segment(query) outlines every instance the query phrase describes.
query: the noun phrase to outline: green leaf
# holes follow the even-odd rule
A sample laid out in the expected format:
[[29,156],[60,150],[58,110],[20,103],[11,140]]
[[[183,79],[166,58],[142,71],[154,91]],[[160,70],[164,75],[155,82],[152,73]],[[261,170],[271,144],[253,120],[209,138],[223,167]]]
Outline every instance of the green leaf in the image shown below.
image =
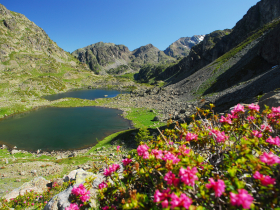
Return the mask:
[[237,171],[236,167],[235,167],[228,169],[228,173],[229,173],[231,177],[235,177]]
[[198,162],[200,163],[204,161],[204,158],[203,157],[199,155],[197,159]]

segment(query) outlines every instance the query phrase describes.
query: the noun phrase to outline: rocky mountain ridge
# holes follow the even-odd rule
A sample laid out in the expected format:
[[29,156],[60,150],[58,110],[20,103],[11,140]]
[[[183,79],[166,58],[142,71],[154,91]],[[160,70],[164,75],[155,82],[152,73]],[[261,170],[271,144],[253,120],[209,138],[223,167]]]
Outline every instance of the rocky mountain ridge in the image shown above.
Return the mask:
[[169,47],[164,50],[164,53],[167,55],[175,58],[180,57],[184,57],[188,55],[192,47],[200,43],[204,39],[205,35],[195,35],[191,37],[183,37],[172,43]]
[[99,74],[114,73],[133,71],[137,71],[143,65],[147,63],[152,63],[156,64],[161,63],[171,62],[175,59],[166,55],[161,51],[157,48],[150,44],[145,45],[138,48],[132,51],[129,50],[126,46],[122,45],[118,45],[111,43],[107,43],[99,42],[76,50],[71,54],[78,58],[80,62],[85,63],[89,65],[90,69]]

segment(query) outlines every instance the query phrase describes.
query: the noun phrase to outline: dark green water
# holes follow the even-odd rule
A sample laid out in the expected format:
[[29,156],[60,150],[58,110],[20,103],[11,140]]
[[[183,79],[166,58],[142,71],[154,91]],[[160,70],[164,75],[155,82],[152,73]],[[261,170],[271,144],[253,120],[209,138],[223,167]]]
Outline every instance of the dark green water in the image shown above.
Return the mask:
[[38,110],[8,118],[0,121],[0,142],[12,146],[16,146],[20,149],[31,150],[35,150],[39,149],[46,150],[65,150],[81,148],[95,144],[97,139],[101,140],[103,138],[114,132],[127,129],[130,125],[129,121],[124,119],[118,115],[121,111],[113,109],[94,107],[57,108],[53,107],[46,108],[42,108]]
[[86,99],[93,100],[97,98],[104,98],[104,95],[108,95],[107,97],[109,98],[114,97],[121,93],[128,93],[124,91],[122,92],[115,90],[108,90],[92,89],[88,89],[86,90],[81,90],[71,91],[63,93],[52,95],[44,96],[44,98],[51,101],[56,100],[63,98],[69,97],[76,98]]

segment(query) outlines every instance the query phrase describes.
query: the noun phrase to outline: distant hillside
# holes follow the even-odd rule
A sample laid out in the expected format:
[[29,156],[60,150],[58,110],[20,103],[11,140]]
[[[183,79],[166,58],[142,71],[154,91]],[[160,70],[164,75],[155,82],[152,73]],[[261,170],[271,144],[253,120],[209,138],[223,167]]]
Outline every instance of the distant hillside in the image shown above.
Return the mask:
[[0,72],[1,76],[0,87],[0,117],[3,117],[3,113],[14,113],[37,105],[41,102],[40,96],[45,95],[52,94],[65,91],[71,88],[80,87],[88,82],[88,77],[92,74],[86,65],[82,64],[70,54],[58,47],[56,43],[51,40],[43,29],[37,26],[23,15],[15,12],[10,11],[4,6],[0,4]]
[[179,39],[170,45],[164,52],[167,55],[175,58],[180,57],[184,57],[188,55],[190,51],[191,48],[202,41],[204,40],[205,35],[195,35],[191,37],[183,37]]
[[150,44],[138,48],[131,52],[126,46],[122,45],[116,45],[112,43],[108,43],[98,42],[98,43],[90,45],[86,47],[75,50],[72,55],[78,58],[80,62],[85,63],[96,73],[102,74],[107,73],[118,74],[131,71],[138,71],[143,64],[152,63],[150,64],[165,63],[171,62],[175,59],[166,55],[161,51],[157,48]]

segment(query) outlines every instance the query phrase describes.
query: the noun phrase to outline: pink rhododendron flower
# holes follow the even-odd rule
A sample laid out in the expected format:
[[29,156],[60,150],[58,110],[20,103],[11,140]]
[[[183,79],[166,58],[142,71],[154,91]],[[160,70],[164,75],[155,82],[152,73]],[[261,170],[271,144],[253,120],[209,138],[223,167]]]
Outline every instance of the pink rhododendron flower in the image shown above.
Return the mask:
[[117,149],[118,152],[120,148],[120,147],[118,144]]
[[88,201],[90,197],[88,196],[90,193],[91,192],[87,190],[83,184],[80,184],[78,187],[74,186],[71,192],[74,195],[80,198],[81,201],[84,202]]
[[272,132],[272,127],[269,125],[262,124],[261,127],[262,132],[263,131],[267,131]]
[[111,176],[112,172],[109,170],[105,168],[104,170],[104,174],[103,172],[104,176],[109,177],[107,176]]
[[70,206],[65,208],[65,210],[79,210],[79,206],[75,203],[71,203]]
[[176,186],[178,185],[180,180],[174,176],[176,175],[174,174],[170,171],[165,175],[164,180],[168,182],[167,183],[168,185],[172,185]]
[[218,197],[220,197],[221,196],[224,191],[225,193],[225,187],[226,187],[223,180],[218,179],[218,180],[216,183],[213,178],[211,178],[209,179],[210,183],[206,184],[206,188],[211,189],[209,188],[213,188],[215,192],[215,196]]
[[196,177],[197,169],[198,168],[194,167],[191,169],[188,165],[187,169],[185,169],[181,167],[179,171],[179,176],[181,181],[185,183],[186,185],[193,186],[195,184],[195,180],[199,180],[198,179],[197,175]]
[[189,132],[186,134],[186,140],[189,141],[193,140],[197,140],[197,135]]
[[127,158],[122,160],[124,166],[125,166],[132,162],[132,159]]
[[229,137],[225,135],[224,131],[222,132],[221,132],[218,130],[212,129],[209,133],[209,135],[213,135],[214,138],[218,143],[223,142],[227,139],[229,138]]
[[172,193],[170,197],[171,199],[170,203],[171,205],[171,209],[174,209],[176,207],[182,207],[186,209],[190,209],[189,208],[192,203],[192,202],[191,198],[190,198],[184,194],[182,193],[179,198],[176,194]]
[[275,138],[272,138],[270,135],[269,138],[265,141],[273,145],[280,146],[280,139],[277,135]]
[[80,195],[80,200],[83,202],[85,202],[89,200],[90,196],[86,195],[82,195],[81,197]]
[[102,207],[102,210],[109,210],[109,206],[104,206],[106,207]]
[[255,179],[259,179],[261,181],[262,185],[266,186],[270,184],[275,184],[275,179],[270,177],[271,176],[260,174],[257,170],[253,176]]
[[252,103],[252,105],[251,103],[248,107],[250,110],[254,110],[258,112],[259,112],[260,107],[258,106],[260,105],[256,105]]
[[253,116],[248,116],[247,119],[249,122],[251,120],[252,121],[256,118]]
[[260,157],[260,161],[264,163],[265,163],[270,166],[277,163],[280,163],[280,160],[278,156],[273,154],[272,152],[268,153],[264,152]]
[[280,113],[280,106],[278,107],[272,107],[272,112],[275,113]]
[[227,118],[232,119],[237,119],[239,117],[234,113],[232,114],[227,114]]
[[162,159],[163,155],[162,150],[153,149],[151,153],[154,155],[156,159]]
[[244,106],[240,105],[242,104],[237,104],[231,112],[233,115],[234,115],[239,112],[244,112]]
[[104,181],[100,183],[98,187],[100,189],[102,189],[108,187],[107,183],[105,183]]
[[181,160],[175,156],[175,155],[170,152],[167,152],[162,159],[163,160],[167,161],[168,160],[172,160],[174,165],[175,164],[176,164]]
[[170,189],[168,188],[165,190],[164,190],[161,192],[158,190],[155,191],[154,198],[153,202],[157,203],[161,201],[164,201],[161,203],[163,208],[167,208],[168,206],[168,200],[167,200],[170,196]]
[[220,122],[223,123],[233,124],[232,123],[231,119],[228,115],[226,118],[223,116],[221,116]]
[[143,157],[144,159],[148,159],[149,157],[149,152],[148,154],[149,147],[145,144],[143,145],[139,145],[137,149],[137,151],[138,155]]
[[253,135],[259,138],[263,137],[262,136],[262,133],[260,131],[254,130],[252,132]]
[[189,154],[190,150],[191,149],[186,148],[186,145],[183,145],[179,146],[179,151],[184,155],[185,155]]
[[230,200],[231,204],[235,206],[240,206],[241,204],[243,208],[246,209],[250,209],[250,207],[254,199],[245,189],[239,189],[238,192],[238,194],[233,194],[235,193],[230,192]]
[[111,175],[112,173],[116,171],[120,168],[119,164],[111,164],[113,165],[109,166],[109,169],[104,169],[104,174],[103,172],[104,176],[106,176],[106,177]]
[[171,141],[168,142],[169,145],[173,145],[175,143]]
[[109,166],[109,169],[112,173],[116,171],[120,168],[120,165],[118,164],[111,164],[113,165]]

